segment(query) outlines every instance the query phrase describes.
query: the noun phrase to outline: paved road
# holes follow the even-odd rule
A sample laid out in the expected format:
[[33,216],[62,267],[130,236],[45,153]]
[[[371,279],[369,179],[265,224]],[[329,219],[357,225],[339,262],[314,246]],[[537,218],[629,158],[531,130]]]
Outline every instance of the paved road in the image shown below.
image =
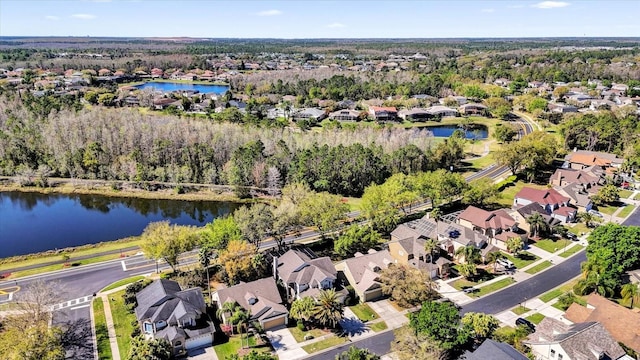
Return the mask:
[[346,343],[346,344],[331,350],[318,354],[307,357],[304,359],[311,360],[318,360],[335,359],[335,356],[348,349],[352,346],[369,349],[370,351],[379,355],[383,355],[390,352],[391,343],[394,339],[394,334],[393,330],[387,330],[387,331],[379,333],[375,335],[358,341]]
[[636,226],[640,226],[640,210],[639,212],[640,207],[637,207],[633,212],[622,224],[632,226],[630,225]]
[[580,264],[586,260],[586,251],[583,249],[575,255],[563,262],[551,268],[517,284],[462,306],[461,313],[472,312],[482,312],[490,314],[496,314],[514,307],[527,300],[538,296],[574,278],[580,274]]

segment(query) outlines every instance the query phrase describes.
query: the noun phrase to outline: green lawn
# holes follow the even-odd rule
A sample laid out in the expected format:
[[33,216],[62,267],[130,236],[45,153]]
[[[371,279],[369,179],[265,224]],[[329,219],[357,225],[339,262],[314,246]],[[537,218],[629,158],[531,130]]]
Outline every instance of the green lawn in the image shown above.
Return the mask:
[[328,334],[329,332],[324,331],[320,329],[310,329],[306,331],[303,331],[296,327],[291,327],[293,328],[289,328],[290,331],[293,336],[297,342],[301,342],[305,341],[304,338],[307,334],[313,336],[313,338],[317,338],[324,335]]
[[511,309],[511,312],[515,313],[517,315],[521,315],[530,311],[530,309],[525,307],[521,305],[520,305]]
[[120,354],[122,358],[126,358],[130,347],[131,339],[131,334],[134,328],[134,325],[136,318],[134,314],[129,312],[124,302],[123,296],[125,289],[112,294],[108,297],[111,310]]
[[564,291],[559,288],[556,288],[544,294],[539,297],[540,300],[546,303],[558,297],[564,293]]
[[545,316],[539,313],[535,313],[525,318],[528,320],[537,325],[538,324],[545,318]]
[[353,306],[349,307],[360,320],[364,322],[377,319],[379,317],[377,313],[371,309],[369,305],[365,303],[360,303],[360,304]]
[[591,229],[587,227],[584,223],[577,223],[573,225],[575,226],[570,227],[569,230],[571,232],[575,234],[576,235],[580,236],[584,233],[590,233],[591,231]]
[[510,254],[504,253],[503,253],[506,257],[508,259],[513,262],[516,267],[519,268],[523,268],[536,261],[540,258],[535,255],[525,251],[521,252],[520,253],[517,257]]
[[379,321],[370,325],[370,329],[375,332],[379,332],[387,329],[388,328],[387,324],[383,321]]
[[[242,338],[238,335],[232,335],[227,342],[214,346],[214,349],[217,355],[218,359],[226,359],[231,356],[236,355],[242,347],[241,340],[246,348],[247,340],[245,333]],[[254,336],[250,336],[248,340],[249,348],[258,352],[270,352],[269,346],[264,346],[256,347],[256,341]]]
[[542,239],[538,241],[533,245],[539,248],[550,253],[553,253],[559,250],[561,250],[565,247],[571,244],[572,242],[571,240],[563,239],[558,240],[550,239]]
[[499,280],[499,281],[490,284],[479,288],[476,292],[471,293],[470,296],[475,297],[479,297],[485,295],[503,288],[515,282],[515,280],[510,277]]
[[546,260],[542,262],[526,270],[526,274],[527,273],[532,275],[542,271],[547,268],[553,265],[550,261],[549,261]]
[[607,205],[598,206],[597,209],[600,212],[607,215],[612,215],[618,208],[618,206],[611,205],[607,204]]
[[98,356],[98,360],[108,360],[112,359],[112,354],[109,339],[104,310],[104,306],[102,300],[103,299],[99,297],[93,300],[94,322],[96,336],[97,340]]
[[124,285],[127,285],[136,282],[145,278],[146,277],[142,275],[139,275],[135,276],[120,280],[109,285],[100,291],[102,292],[114,289]]
[[[301,347],[309,354],[322,350],[338,345],[342,344],[348,341],[347,337],[333,336],[323,340]],[[221,359],[223,358],[218,357]]]
[[458,290],[462,290],[466,288],[473,287],[479,284],[481,284],[494,278],[495,278],[496,275],[489,273],[483,273],[487,276],[485,276],[478,278],[474,281],[467,279],[463,278],[459,279],[454,282],[450,284],[452,286]]
[[578,252],[583,249],[583,246],[579,245],[575,245],[572,247],[558,255],[564,258],[570,257],[572,255]]
[[620,198],[622,198],[626,199],[630,198],[633,193],[633,191],[629,190],[621,190],[619,193]]
[[624,218],[628,216],[635,208],[635,206],[633,205],[626,205],[617,215],[617,217]]
[[351,197],[347,197],[347,204],[349,207],[350,211],[359,211],[360,209],[360,205],[362,201],[362,199],[360,198]]

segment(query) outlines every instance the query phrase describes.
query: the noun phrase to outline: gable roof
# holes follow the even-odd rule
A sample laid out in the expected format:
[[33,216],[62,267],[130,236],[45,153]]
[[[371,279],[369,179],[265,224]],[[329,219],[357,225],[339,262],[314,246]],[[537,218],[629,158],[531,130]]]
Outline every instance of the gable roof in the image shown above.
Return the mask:
[[591,293],[587,298],[587,308],[576,303],[572,304],[565,314],[565,318],[574,322],[595,321],[601,323],[613,338],[631,348],[636,352],[640,352],[640,314],[615,303],[595,293]]
[[540,204],[535,202],[519,207],[515,211],[521,216],[526,219],[534,213],[538,213],[544,218],[546,223],[551,227],[552,227],[561,223],[560,221],[548,215],[545,210]]
[[277,275],[287,284],[293,283],[306,284],[310,284],[314,281],[319,282],[327,278],[336,280],[337,272],[329,257],[324,257],[312,259],[306,254],[298,250],[293,249],[288,251],[277,259]]
[[565,203],[570,201],[570,198],[562,195],[554,189],[537,189],[528,187],[524,187],[516,194],[515,198],[519,198],[524,199],[544,205],[549,205]]
[[139,322],[145,319],[150,319],[154,322],[161,320],[171,323],[175,323],[184,316],[188,314],[192,314],[196,317],[205,312],[206,307],[202,293],[200,288],[194,288],[182,290],[177,282],[165,279],[160,279],[153,282],[139,292],[136,296],[138,305],[135,309],[136,318]]
[[465,360],[485,360],[489,359],[494,360],[528,360],[527,357],[508,344],[487,339],[473,352],[466,352],[464,356]]
[[469,206],[457,217],[460,219],[467,220],[472,224],[482,229],[487,229],[491,228],[496,229],[504,229],[513,227],[516,223],[514,219],[503,209],[490,212],[474,206]]
[[617,359],[625,355],[624,351],[601,324],[597,322],[589,322],[577,323],[573,325],[567,325],[556,319],[547,317],[536,327],[536,331],[528,337],[525,343],[534,345],[538,344],[542,345],[547,344],[559,344],[570,359],[601,359],[600,355],[604,354],[613,359]]
[[351,285],[363,292],[379,286],[377,270],[386,269],[389,264],[393,263],[393,259],[388,250],[383,250],[372,253],[347,259],[345,262],[345,271],[348,271],[351,275],[356,283]]
[[557,180],[567,183],[577,183],[583,185],[595,185],[600,181],[600,177],[589,170],[593,167],[582,170],[578,170],[569,168],[565,169],[557,169],[551,177],[550,182]]
[[[241,283],[228,288],[217,290],[217,296],[221,304],[228,302],[236,302],[243,308],[249,311],[253,319],[263,320],[289,313],[283,304],[275,280],[270,277],[246,283]],[[256,300],[253,304],[249,302],[252,298]]]
[[584,192],[580,184],[569,184],[565,186],[557,188],[559,193],[567,196],[578,206],[587,207],[591,203],[591,199],[589,197],[589,193]]
[[591,166],[595,165],[600,166],[609,166],[613,164],[620,164],[623,160],[618,158],[615,154],[600,152],[581,150],[577,150],[568,154],[565,159],[570,162],[575,163]]
[[374,112],[375,113],[382,112],[393,113],[397,113],[397,109],[394,107],[388,107],[374,106],[370,106],[370,110]]

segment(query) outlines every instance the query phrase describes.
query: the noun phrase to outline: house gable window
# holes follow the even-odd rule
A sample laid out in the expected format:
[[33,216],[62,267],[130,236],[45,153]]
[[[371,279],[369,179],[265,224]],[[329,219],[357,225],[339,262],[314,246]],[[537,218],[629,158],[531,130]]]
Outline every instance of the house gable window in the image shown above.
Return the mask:
[[156,324],[156,328],[159,330],[165,328],[167,325],[166,321],[162,320],[159,320]]
[[148,334],[152,334],[154,333],[153,324],[146,322],[143,325],[143,327],[144,333]]

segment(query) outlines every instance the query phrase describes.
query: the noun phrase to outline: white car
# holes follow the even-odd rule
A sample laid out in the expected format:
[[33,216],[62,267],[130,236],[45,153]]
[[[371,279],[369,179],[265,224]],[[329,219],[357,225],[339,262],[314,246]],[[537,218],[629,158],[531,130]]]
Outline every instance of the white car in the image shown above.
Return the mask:
[[497,263],[507,269],[515,268],[515,265],[510,260],[506,259],[499,259],[498,258]]
[[604,217],[603,214],[595,210],[591,209],[587,211],[589,212],[587,213],[589,213],[595,216],[602,218]]

